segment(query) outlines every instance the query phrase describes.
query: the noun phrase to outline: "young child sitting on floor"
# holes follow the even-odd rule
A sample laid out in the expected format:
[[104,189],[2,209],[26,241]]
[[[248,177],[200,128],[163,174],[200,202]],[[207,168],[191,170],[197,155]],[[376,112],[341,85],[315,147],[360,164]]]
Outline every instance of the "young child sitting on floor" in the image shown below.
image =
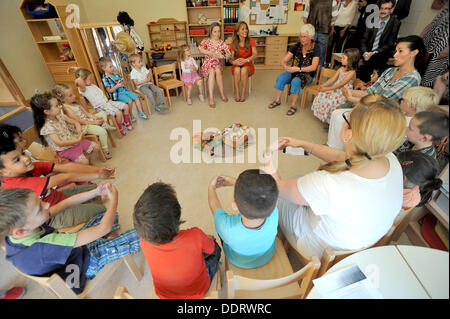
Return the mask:
[[[99,66],[103,72],[102,79],[103,85],[113,101],[119,101],[128,104],[129,108],[129,112],[132,122],[136,121],[132,113],[133,102],[135,102],[138,110],[138,116],[143,119],[148,120],[148,118],[143,111],[142,106],[139,95],[135,93],[128,90],[124,83],[123,78],[119,74],[115,72],[111,59],[105,57],[99,58]],[[126,117],[128,115],[125,115],[125,120],[127,120]]]
[[[81,127],[79,123],[65,116],[62,112],[62,104],[50,93],[44,93],[42,94],[35,94],[31,99],[30,103],[33,113],[34,124],[39,135],[41,141],[44,146],[49,146],[55,150],[57,154],[72,161],[87,165],[92,163],[93,159],[94,151],[100,151],[99,146],[97,143],[84,139]],[[76,133],[69,129],[69,124],[75,125]]]
[[417,150],[436,159],[436,152],[434,144],[439,142],[444,137],[448,136],[449,126],[449,116],[439,109],[432,108],[427,111],[416,113],[408,125],[406,133],[407,141],[394,152],[396,155],[407,150]]
[[320,85],[318,89],[319,93],[314,100],[311,108],[316,117],[327,125],[329,123],[331,114],[338,106],[346,102],[347,100],[343,94],[341,89],[344,87],[351,89],[356,76],[356,71],[360,57],[359,49],[351,48],[345,50],[342,59],[342,67],[336,72],[334,76],[328,79],[324,84]]
[[129,121],[129,106],[123,102],[108,100],[103,91],[99,87],[92,83],[92,72],[83,68],[69,68],[68,72],[75,70],[75,84],[78,88],[79,93],[82,95],[80,101],[84,108],[87,109],[86,100],[87,99],[97,112],[104,111],[109,115],[115,116],[116,121],[120,132],[123,136],[127,135],[122,126],[123,123],[128,130],[132,130],[132,127]]
[[151,271],[155,292],[161,298],[178,298],[183,299],[204,297],[210,286],[211,282],[217,271],[221,252],[220,248],[213,238],[204,234],[202,230],[196,227],[184,230],[179,230],[181,213],[181,208],[173,188],[169,185],[161,182],[157,182],[149,186],[140,197],[135,205],[133,217],[134,226],[141,239],[141,247]]
[[[21,147],[14,143],[14,136],[10,136],[4,130],[0,134],[0,167],[1,189],[25,188],[29,189],[41,198],[45,202],[53,206],[65,199],[79,193],[91,190],[95,188],[96,184],[90,184],[78,185],[60,190],[54,189],[59,185],[74,182],[85,182],[100,179],[108,179],[114,177],[114,169],[110,167],[98,167],[73,163],[60,164],[48,162],[31,162],[30,158],[22,151]],[[105,206],[92,202],[69,208],[64,212],[49,220],[49,225],[55,228],[59,228],[76,225],[86,221],[99,214],[105,212]]]
[[192,104],[191,96],[192,90],[194,84],[198,86],[200,94],[199,95],[199,99],[204,103],[203,81],[197,72],[198,70],[198,65],[194,59],[191,55],[190,47],[187,45],[182,45],[179,50],[179,58],[181,62],[181,68],[182,72],[181,79],[184,83],[187,89],[187,104],[190,105]]
[[[251,169],[241,173],[237,180],[229,176],[218,175],[211,180],[208,190],[208,198],[210,209],[213,214],[216,230],[223,243],[223,249],[226,256],[231,263],[242,268],[254,268],[259,267],[269,262],[275,251],[275,238],[277,234],[278,220],[278,211],[276,204],[279,192],[275,181],[271,175],[263,174],[257,169]],[[231,205],[235,211],[239,211],[239,214],[229,214],[223,210],[216,193],[216,188],[234,186],[234,200]]]
[[76,101],[76,97],[71,87],[63,83],[55,85],[52,91],[53,95],[56,96],[59,101],[63,103],[63,110],[65,115],[71,119],[79,123],[81,126],[83,134],[93,134],[98,136],[101,145],[102,151],[107,159],[111,159],[112,157],[109,151],[108,140],[108,134],[106,130],[114,130],[116,129],[107,123],[107,114],[103,111],[99,112],[93,116],[79,104]]
[[438,178],[439,168],[438,162],[433,158],[425,154],[418,151],[407,151],[401,153],[397,156],[402,168],[404,177],[404,186],[402,210],[408,210],[416,206],[421,207],[430,201],[433,191],[439,189],[442,185],[442,180]]
[[[168,110],[167,106],[164,102],[164,97],[159,87],[158,87],[152,83],[152,77],[150,72],[143,64],[142,57],[137,54],[133,54],[129,56],[129,60],[132,67],[132,71],[130,73],[130,78],[136,86],[142,93],[146,94],[154,108],[158,112],[163,112]],[[155,101],[154,95],[155,93],[157,101]]]
[[[13,189],[0,191],[0,236],[5,237],[6,259],[24,273],[35,276],[50,276],[56,273],[66,282],[73,283],[72,290],[78,294],[84,290],[87,280],[93,279],[104,266],[126,255],[139,250],[139,238],[135,230],[130,230],[111,239],[106,239],[119,228],[118,221],[117,206],[118,196],[117,191],[111,184],[100,185],[91,191],[79,194],[64,200],[52,207],[40,200],[38,196],[28,189]],[[76,233],[60,233],[44,223],[48,218],[56,215],[68,208],[98,196],[109,198],[110,204],[105,214],[94,217],[90,220]]]

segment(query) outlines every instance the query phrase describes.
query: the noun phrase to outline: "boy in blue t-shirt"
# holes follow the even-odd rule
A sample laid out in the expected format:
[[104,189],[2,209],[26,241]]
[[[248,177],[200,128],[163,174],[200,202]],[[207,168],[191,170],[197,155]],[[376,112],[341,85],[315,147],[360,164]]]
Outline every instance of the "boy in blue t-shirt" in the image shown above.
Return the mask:
[[[29,275],[47,277],[56,273],[78,294],[83,291],[87,280],[93,279],[98,271],[107,264],[116,260],[127,254],[140,250],[139,237],[134,229],[128,231],[110,239],[106,238],[118,229],[117,201],[118,197],[117,190],[110,184],[103,184],[93,190],[72,196],[49,208],[49,204],[41,201],[35,193],[28,189],[19,188],[0,191],[0,237],[5,236],[6,259],[14,264],[16,268]],[[45,224],[46,220],[71,206],[80,204],[97,196],[108,197],[111,203],[105,214],[96,216],[89,220],[77,233],[60,233],[53,228]]]
[[[278,220],[278,210],[276,206],[278,195],[278,189],[275,181],[271,175],[263,174],[257,169],[251,169],[241,173],[237,180],[229,176],[218,175],[211,180],[208,191],[208,199],[210,208],[214,216],[216,230],[222,241],[223,249],[226,256],[231,263],[242,268],[255,268],[266,264],[272,257],[275,251],[275,238],[277,234]],[[216,188],[225,187],[234,185],[234,200],[231,207],[240,213],[234,215],[226,213],[223,209],[216,193]]]

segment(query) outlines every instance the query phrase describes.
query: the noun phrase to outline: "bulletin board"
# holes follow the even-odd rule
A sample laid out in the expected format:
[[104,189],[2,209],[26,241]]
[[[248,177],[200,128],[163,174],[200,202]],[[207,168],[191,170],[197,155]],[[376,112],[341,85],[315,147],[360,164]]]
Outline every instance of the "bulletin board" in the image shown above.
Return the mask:
[[289,4],[289,0],[250,0],[250,6],[249,23],[250,25],[273,24],[287,24],[288,12]]

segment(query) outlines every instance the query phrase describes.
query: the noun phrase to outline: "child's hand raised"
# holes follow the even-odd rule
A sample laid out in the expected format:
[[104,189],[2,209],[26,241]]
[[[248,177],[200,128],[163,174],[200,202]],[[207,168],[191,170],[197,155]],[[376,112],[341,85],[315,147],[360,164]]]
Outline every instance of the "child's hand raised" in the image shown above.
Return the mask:
[[232,186],[235,184],[236,180],[236,179],[233,178],[228,176],[222,175],[217,175],[211,180],[210,185],[213,189],[216,189],[222,187]]

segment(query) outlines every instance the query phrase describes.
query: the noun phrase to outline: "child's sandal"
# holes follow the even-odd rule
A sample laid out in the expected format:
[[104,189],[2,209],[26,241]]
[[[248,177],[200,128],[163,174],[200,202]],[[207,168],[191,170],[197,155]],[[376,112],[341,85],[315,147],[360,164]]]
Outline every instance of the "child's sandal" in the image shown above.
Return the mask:
[[297,108],[291,107],[290,108],[287,112],[286,115],[291,116],[295,114],[297,110]]

